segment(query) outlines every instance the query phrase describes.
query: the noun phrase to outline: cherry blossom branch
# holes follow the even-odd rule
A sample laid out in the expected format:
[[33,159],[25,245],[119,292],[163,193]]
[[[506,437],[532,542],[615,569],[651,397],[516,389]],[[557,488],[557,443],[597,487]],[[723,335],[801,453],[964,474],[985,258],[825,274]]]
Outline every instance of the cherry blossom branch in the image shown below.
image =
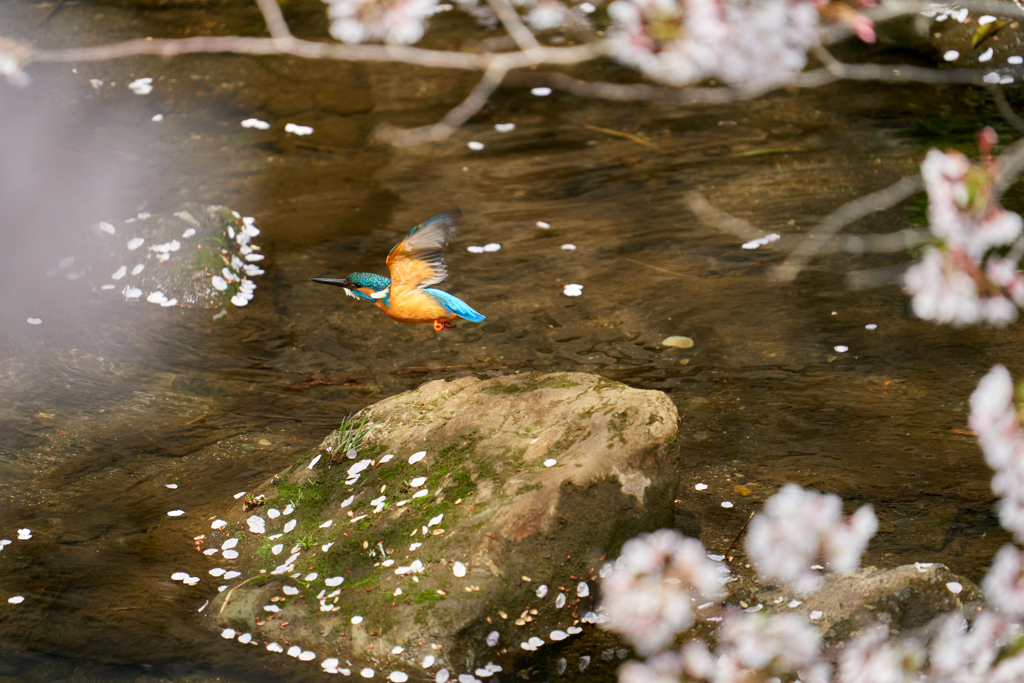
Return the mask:
[[1018,131],[1024,133],[1024,120],[1012,109],[1000,87],[991,84],[988,89],[990,93],[993,97],[1000,113],[1007,122]]
[[272,37],[279,40],[284,39],[289,39],[292,37],[280,7],[276,0],[256,0],[258,6],[264,18],[269,32]]
[[1024,137],[1006,148],[997,160],[999,169],[993,181],[993,189],[996,199],[1000,198],[1006,190],[1018,177],[1024,169]]
[[542,48],[533,33],[524,25],[516,11],[507,0],[488,0],[488,4],[519,48],[525,52],[531,52]]
[[925,190],[920,174],[903,178],[887,188],[858,198],[844,205],[824,218],[811,232],[797,248],[793,250],[784,262],[773,269],[772,276],[775,280],[787,282],[794,280],[805,267],[842,228],[859,219],[881,210],[888,209],[912,195]]
[[378,126],[376,133],[379,139],[397,146],[409,146],[446,139],[460,126],[479,111],[502,82],[507,71],[499,66],[492,65],[465,99],[458,105],[447,113],[440,122],[418,128],[404,129],[385,123]]
[[765,232],[757,228],[747,221],[734,216],[711,205],[701,193],[692,190],[683,197],[688,208],[705,224],[723,232],[734,235],[745,242],[751,240],[765,236]]

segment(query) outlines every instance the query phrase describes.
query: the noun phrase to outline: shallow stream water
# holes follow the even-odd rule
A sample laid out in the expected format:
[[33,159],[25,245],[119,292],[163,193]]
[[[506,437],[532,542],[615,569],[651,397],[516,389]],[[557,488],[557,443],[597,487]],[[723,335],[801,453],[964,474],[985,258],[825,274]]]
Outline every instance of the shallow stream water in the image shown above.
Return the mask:
[[[680,517],[697,524],[710,552],[724,552],[752,512],[785,481],[840,494],[852,508],[870,501],[882,520],[864,562],[885,567],[934,560],[977,580],[1006,536],[994,521],[988,471],[966,424],[966,400],[978,379],[997,361],[1021,372],[1016,331],[944,330],[914,319],[898,287],[851,293],[842,279],[849,271],[908,262],[907,256],[821,258],[795,284],[773,284],[766,274],[819,218],[843,203],[911,173],[933,140],[919,122],[951,106],[965,117],[953,134],[970,135],[979,121],[953,90],[845,85],[712,109],[605,103],[506,87],[475,120],[444,142],[400,151],[372,142],[371,131],[381,121],[417,126],[436,120],[471,88],[472,76],[403,67],[211,55],[30,68],[35,83],[22,92],[0,85],[0,197],[4,205],[0,319],[0,539],[30,527],[33,536],[0,551],[0,681],[107,680],[301,680],[320,673],[222,640],[196,612],[206,597],[168,579],[174,571],[205,572],[204,557],[190,549],[212,515],[314,446],[348,413],[427,381],[463,373],[583,371],[670,394],[681,412]],[[256,218],[266,262],[254,301],[223,316],[125,301],[63,278],[58,262],[75,254],[76,236],[91,223],[173,208],[185,201],[225,205]],[[437,334],[427,326],[404,326],[308,278],[384,270],[383,257],[411,226],[456,205],[466,220],[447,257],[451,275],[443,286],[488,317]],[[0,6],[2,32],[51,47],[93,44],[135,37],[259,32],[259,17],[248,3],[187,3],[144,10],[125,4],[68,2],[57,8],[18,0]],[[689,190],[783,239],[755,252],[695,218],[683,200]],[[324,36],[323,4],[309,1],[288,6],[296,34]],[[904,227],[910,213],[901,210],[872,217],[854,229],[880,233]],[[440,17],[434,45],[453,44],[460,20]],[[155,79],[153,94],[138,97],[124,85],[145,75]],[[267,132],[242,128],[239,121],[254,116],[274,124]],[[286,121],[315,128],[305,139],[283,133]],[[660,345],[671,334],[692,337],[689,350]],[[596,129],[647,135],[653,147]],[[473,255],[465,246],[501,243],[500,251]],[[563,296],[566,283],[583,284],[582,297]],[[497,122],[517,123],[510,134],[495,131]],[[591,76],[620,77],[606,64]],[[615,668],[593,669],[609,681]]]

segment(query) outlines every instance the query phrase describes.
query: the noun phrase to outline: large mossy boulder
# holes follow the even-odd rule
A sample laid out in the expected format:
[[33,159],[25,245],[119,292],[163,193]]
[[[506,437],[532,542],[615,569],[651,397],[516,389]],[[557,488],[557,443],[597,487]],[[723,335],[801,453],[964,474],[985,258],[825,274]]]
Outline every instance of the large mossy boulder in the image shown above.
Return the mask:
[[211,548],[221,547],[228,536],[238,539],[236,560],[211,559],[240,574],[207,608],[219,626],[252,633],[255,639],[301,649],[317,656],[396,670],[473,671],[490,662],[520,668],[514,658],[555,642],[572,639],[597,618],[593,612],[599,572],[629,537],[673,524],[673,494],[677,481],[675,442],[679,414],[665,393],[639,390],[592,375],[529,373],[482,380],[474,377],[432,382],[374,405],[357,415],[372,429],[353,455],[337,433],[287,471],[273,478],[223,519],[228,524],[207,535]]

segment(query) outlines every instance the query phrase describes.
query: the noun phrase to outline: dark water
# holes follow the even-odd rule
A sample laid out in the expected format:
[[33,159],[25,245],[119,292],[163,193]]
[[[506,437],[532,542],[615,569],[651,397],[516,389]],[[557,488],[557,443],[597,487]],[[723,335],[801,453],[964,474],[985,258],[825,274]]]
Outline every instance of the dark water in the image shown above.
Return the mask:
[[[881,566],[937,560],[977,580],[1005,536],[993,519],[988,470],[966,428],[966,400],[978,379],[997,361],[1019,372],[1017,333],[943,330],[913,319],[897,287],[852,293],[842,285],[845,272],[903,262],[907,257],[827,257],[790,285],[771,284],[765,273],[821,216],[844,202],[912,173],[932,138],[921,132],[921,116],[957,93],[858,85],[774,96],[724,109],[693,109],[601,103],[507,88],[450,141],[401,151],[375,144],[369,134],[379,121],[418,126],[436,120],[472,86],[470,76],[421,69],[214,56],[33,67],[34,85],[22,92],[0,85],[0,198],[4,207],[0,280],[0,539],[31,527],[33,539],[14,542],[0,554],[0,680],[293,680],[320,675],[317,667],[222,641],[196,613],[211,587],[185,589],[168,578],[176,570],[204,577],[207,564],[191,543],[237,492],[253,488],[316,443],[349,412],[429,380],[466,372],[583,371],[670,394],[683,416],[680,513],[697,517],[708,550],[723,552],[748,515],[788,480],[876,506],[882,526],[864,561]],[[173,208],[183,201],[223,204],[256,217],[267,258],[254,302],[218,321],[148,304],[126,304],[46,273],[75,252],[76,236],[88,224]],[[448,258],[451,275],[443,286],[489,317],[438,335],[427,326],[402,326],[308,277],[384,270],[383,256],[410,226],[456,205],[467,217]],[[130,37],[216,34],[259,30],[259,19],[248,3],[200,4],[144,11],[119,4],[66,3],[41,24],[50,7],[14,0],[0,6],[3,31],[47,46],[91,44]],[[742,251],[738,240],[701,223],[685,207],[684,194],[698,189],[714,204],[784,238],[772,248]],[[299,35],[323,35],[323,4],[293,1],[288,12]],[[903,227],[909,212],[873,216],[855,229],[875,233]],[[142,75],[156,79],[153,94],[136,97],[123,86]],[[586,127],[647,134],[657,150]],[[659,343],[670,334],[693,337],[692,349],[668,349]],[[308,139],[283,134],[285,121],[315,127]],[[968,110],[952,136],[975,129],[980,110]],[[453,37],[459,20],[441,17],[437,41]],[[238,126],[252,115],[275,124],[265,133]],[[470,254],[465,246],[501,243],[498,253]],[[565,283],[583,284],[583,297],[562,296]],[[494,122],[516,122],[515,132],[497,134]],[[188,511],[179,521],[164,514],[175,507]],[[470,139],[486,143],[479,153],[465,147]],[[594,77],[617,75],[600,65]]]

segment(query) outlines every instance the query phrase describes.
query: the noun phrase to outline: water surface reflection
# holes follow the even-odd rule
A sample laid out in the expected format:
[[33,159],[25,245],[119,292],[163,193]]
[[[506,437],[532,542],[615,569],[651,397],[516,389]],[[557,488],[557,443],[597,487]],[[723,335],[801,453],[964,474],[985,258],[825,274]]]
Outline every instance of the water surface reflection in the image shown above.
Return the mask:
[[[784,236],[778,247],[792,246],[816,219],[843,202],[913,171],[924,141],[899,136],[892,128],[909,93],[858,86],[776,96],[733,108],[695,111],[589,102],[558,95],[542,100],[510,88],[449,142],[397,151],[367,141],[378,120],[427,123],[455,101],[461,76],[358,65],[305,65],[282,60],[207,57],[40,68],[29,92],[0,91],[2,129],[16,144],[2,166],[6,249],[0,276],[0,538],[28,526],[35,537],[0,552],[3,595],[25,594],[25,603],[0,609],[0,676],[28,681],[214,677],[244,680],[297,680],[309,676],[309,666],[219,640],[195,614],[211,588],[185,589],[168,578],[177,570],[204,577],[207,563],[191,544],[236,492],[250,489],[306,451],[347,413],[428,380],[466,373],[579,370],[669,393],[683,414],[680,517],[697,521],[708,549],[721,552],[759,503],[787,480],[841,494],[851,506],[872,502],[883,521],[866,561],[881,565],[938,560],[976,579],[1004,537],[992,517],[989,473],[965,427],[965,401],[977,379],[996,360],[1013,363],[1014,332],[942,331],[913,319],[895,288],[853,295],[842,287],[843,272],[894,262],[892,258],[829,257],[793,286],[770,285],[765,275],[778,250],[741,251],[739,241],[698,222],[685,208],[684,193],[698,189],[718,206]],[[251,305],[213,323],[208,314],[125,303],[45,272],[74,251],[76,230],[95,221],[172,208],[184,200],[226,204],[258,219],[268,270]],[[307,278],[383,269],[383,256],[410,226],[455,205],[467,214],[444,286],[489,317],[437,335],[427,326],[403,326]],[[35,39],[56,42],[96,30],[99,36],[166,34],[208,21],[232,31],[252,20],[252,10],[228,5],[214,16],[186,8],[151,13],[68,4]],[[120,86],[143,74],[157,78],[154,94],[141,99]],[[25,27],[31,6],[17,1],[0,9],[0,18]],[[300,30],[320,31],[322,7],[299,9]],[[308,142],[283,135],[286,120],[316,127]],[[657,150],[598,131],[647,132]],[[267,133],[242,129],[237,123],[251,115],[275,122]],[[668,349],[659,343],[670,334],[692,337],[693,349]],[[892,230],[901,215],[874,217],[864,230]],[[465,246],[500,242],[499,252],[471,255]],[[565,283],[583,284],[583,297],[562,296]],[[93,91],[90,77],[121,84]],[[512,133],[495,132],[495,122],[516,122]],[[613,664],[587,671],[611,679]],[[164,513],[177,507],[188,513],[175,521]]]

